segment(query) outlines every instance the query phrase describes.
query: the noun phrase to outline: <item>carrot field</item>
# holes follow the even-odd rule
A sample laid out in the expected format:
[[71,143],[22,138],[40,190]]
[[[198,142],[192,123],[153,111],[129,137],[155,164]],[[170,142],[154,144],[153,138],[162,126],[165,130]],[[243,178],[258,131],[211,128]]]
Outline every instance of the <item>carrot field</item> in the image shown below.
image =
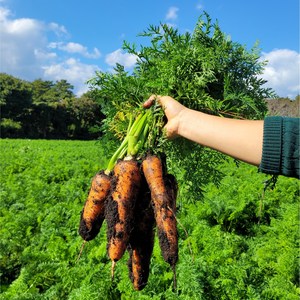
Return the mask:
[[109,141],[20,140],[16,139],[1,139],[0,238],[0,252],[1,300],[47,299],[51,300],[142,299],[235,299],[299,299],[299,180],[279,176],[274,188],[264,188],[268,176],[258,173],[257,168],[230,160],[217,167],[219,182],[207,179],[198,195],[192,187],[201,180],[194,169],[195,176],[189,181],[184,181],[180,164],[172,164],[173,157],[167,161],[173,174],[178,178],[179,190],[177,202],[177,213],[179,240],[179,257],[176,269],[177,277],[177,288],[173,289],[173,273],[168,264],[163,260],[156,235],[150,266],[148,285],[141,291],[135,291],[130,280],[127,263],[129,256],[127,251],[116,267],[113,281],[111,278],[111,263],[107,253],[107,226],[105,221],[99,235],[93,240],[86,243],[81,255],[78,259],[83,240],[78,233],[80,214],[87,196],[93,175],[107,165],[110,152]]

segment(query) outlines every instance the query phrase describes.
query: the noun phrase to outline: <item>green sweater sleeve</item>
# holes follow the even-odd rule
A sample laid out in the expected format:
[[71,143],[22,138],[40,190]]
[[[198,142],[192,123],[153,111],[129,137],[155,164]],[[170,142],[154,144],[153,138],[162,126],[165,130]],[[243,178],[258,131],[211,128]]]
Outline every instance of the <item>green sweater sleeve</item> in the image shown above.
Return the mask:
[[279,117],[276,116],[272,117],[266,117],[264,122],[263,150],[261,163],[259,167],[260,171],[268,174],[279,175],[283,175],[285,176],[299,178],[299,118]]

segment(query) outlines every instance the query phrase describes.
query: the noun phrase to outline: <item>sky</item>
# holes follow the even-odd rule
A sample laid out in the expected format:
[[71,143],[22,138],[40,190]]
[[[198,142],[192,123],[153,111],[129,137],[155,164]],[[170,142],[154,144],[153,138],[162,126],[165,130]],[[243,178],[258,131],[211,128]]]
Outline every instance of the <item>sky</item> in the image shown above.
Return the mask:
[[0,71],[24,80],[32,81],[38,79],[55,81],[65,79],[74,86],[74,92],[78,97],[88,90],[87,80],[95,76],[95,71],[111,72],[116,63],[121,63],[129,72],[134,66],[136,58],[122,50],[123,40],[132,44],[141,45],[148,45],[149,39],[137,36],[151,25],[159,26],[163,22],[175,27],[181,34],[187,31],[192,33],[200,16],[204,11],[208,13],[214,22],[217,21],[222,31],[234,41],[243,45],[250,50],[257,42],[261,51],[261,59],[269,61],[262,76],[267,82],[266,86],[271,88],[281,97],[287,97],[294,99],[300,92],[299,13],[299,0],[253,0],[249,1],[235,0],[207,0],[185,1],[173,0],[129,1],[113,0],[107,1],[91,0],[0,0]]

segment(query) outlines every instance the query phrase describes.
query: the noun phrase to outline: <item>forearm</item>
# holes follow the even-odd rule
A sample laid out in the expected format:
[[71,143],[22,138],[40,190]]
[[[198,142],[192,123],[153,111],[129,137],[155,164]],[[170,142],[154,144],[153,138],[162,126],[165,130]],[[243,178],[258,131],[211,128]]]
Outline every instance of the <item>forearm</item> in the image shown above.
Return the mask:
[[260,164],[262,155],[263,133],[263,121],[245,120],[239,120],[219,117],[206,114],[185,108],[181,113],[179,117],[180,119],[178,129],[178,134],[183,137],[200,144],[211,148],[238,159],[257,166]]

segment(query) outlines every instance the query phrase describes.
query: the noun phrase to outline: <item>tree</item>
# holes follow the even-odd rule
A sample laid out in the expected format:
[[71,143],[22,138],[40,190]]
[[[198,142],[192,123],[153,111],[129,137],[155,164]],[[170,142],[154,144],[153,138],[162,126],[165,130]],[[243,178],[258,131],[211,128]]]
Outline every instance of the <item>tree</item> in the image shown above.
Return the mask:
[[69,138],[68,127],[70,126],[71,118],[71,114],[68,103],[71,103],[75,97],[72,91],[73,86],[65,80],[56,81],[56,83],[49,81],[45,81],[38,79],[32,82],[33,96],[33,104],[30,117],[35,121],[26,123],[26,132],[41,138]]
[[73,86],[65,80],[61,80],[54,83],[48,80],[37,79],[30,83],[6,74],[0,74],[1,85],[0,90],[1,122],[1,137],[8,137],[47,138],[57,138],[88,139],[97,138],[99,135],[99,126],[103,116],[100,112],[99,107],[96,101],[92,96],[92,93],[87,93],[77,99],[72,91]]
[[61,102],[61,101],[66,99],[70,99],[74,98],[74,94],[72,91],[74,87],[69,83],[65,80],[63,79],[61,80],[56,82],[53,87],[52,90],[54,92],[55,98],[56,101]]
[[31,106],[32,102],[32,91],[29,83],[25,81],[3,73],[0,73],[0,98],[1,114],[1,118],[9,118],[13,120],[18,121],[21,117],[25,110]]
[[45,81],[41,79],[36,79],[31,83],[33,92],[32,97],[33,103],[37,105],[42,103],[45,104],[46,104],[53,101],[53,96],[50,94],[49,96],[49,92],[53,87],[54,85],[52,81]]
[[87,92],[78,98],[74,98],[73,101],[69,102],[67,105],[69,109],[71,116],[71,125],[69,129],[69,136],[76,136],[79,138],[87,137],[90,136],[90,138],[95,138],[99,137],[101,129],[101,122],[105,116],[101,113],[98,102],[93,98],[93,94],[91,92]]
[[32,104],[32,91],[29,83],[25,81],[4,73],[0,73],[0,99],[1,121],[1,136],[8,136],[15,137],[23,133],[22,126],[23,120],[24,122],[24,117],[28,112]]

